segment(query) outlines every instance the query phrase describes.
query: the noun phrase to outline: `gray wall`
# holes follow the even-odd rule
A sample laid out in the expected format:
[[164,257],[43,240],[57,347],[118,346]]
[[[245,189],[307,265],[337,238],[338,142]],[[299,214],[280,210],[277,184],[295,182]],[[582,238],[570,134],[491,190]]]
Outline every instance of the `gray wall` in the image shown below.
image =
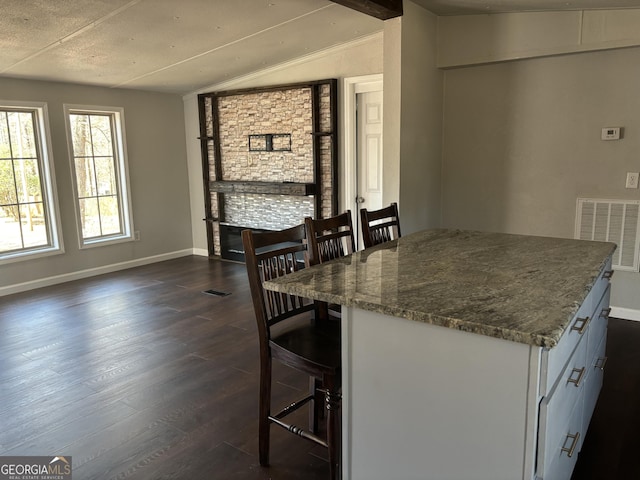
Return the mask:
[[423,8],[409,1],[405,1],[403,16],[385,22],[384,39],[384,146],[383,203],[398,202],[402,220],[403,234],[440,226],[441,214],[441,191],[442,101],[443,73],[436,68],[437,17]]
[[[45,102],[48,106],[49,120],[65,253],[38,259],[0,265],[0,294],[3,287],[19,284],[43,284],[42,280],[47,278],[70,279],[82,272],[100,273],[104,267],[118,264],[145,263],[145,259],[184,254],[185,249],[191,251],[192,245],[184,124],[184,107],[180,96],[156,93],[4,78],[0,78],[0,99]],[[63,111],[64,103],[99,106],[123,107],[124,111],[133,211],[134,229],[140,232],[140,241],[80,250],[78,244],[71,181],[71,175]]]
[[409,233],[427,228],[439,227],[441,220],[441,184],[443,109],[443,71],[436,69],[437,17],[416,4],[406,1],[402,21],[401,53],[402,59],[401,85],[400,176],[399,207],[402,212],[403,232]]
[[410,1],[405,1],[403,16],[385,21],[384,30],[384,145],[383,203],[398,202],[404,234],[440,226],[441,214],[441,191],[440,184],[442,160],[442,91],[444,74],[436,68],[437,44],[437,17],[423,8]]
[[[640,189],[624,189],[626,172],[638,172],[640,166],[640,48],[624,49],[550,57],[447,70],[445,74],[442,197],[443,226],[449,227],[565,237],[573,237],[577,197],[640,199]],[[617,272],[613,281],[612,306],[640,309],[640,298],[636,293],[640,285],[640,277],[637,273]],[[624,126],[624,140],[607,142],[600,139],[601,127]]]

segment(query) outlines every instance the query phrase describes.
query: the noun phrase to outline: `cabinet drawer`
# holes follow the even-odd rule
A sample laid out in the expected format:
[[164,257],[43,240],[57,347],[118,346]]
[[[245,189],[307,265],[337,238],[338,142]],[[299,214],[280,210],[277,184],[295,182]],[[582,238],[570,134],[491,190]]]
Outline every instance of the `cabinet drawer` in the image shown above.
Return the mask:
[[606,334],[596,349],[594,357],[591,359],[588,376],[585,382],[583,395],[584,399],[584,409],[582,430],[586,433],[597,402],[603,382],[604,370],[606,362],[605,350],[606,346]]
[[585,301],[563,335],[557,346],[543,353],[541,376],[540,395],[547,396],[554,386],[560,375],[574,351],[578,343],[586,334],[591,317],[592,311],[592,303],[589,297],[589,301]]
[[561,374],[558,383],[548,396],[543,399],[540,406],[540,420],[538,434],[538,443],[545,456],[549,455],[556,448],[569,421],[571,414],[577,406],[582,404],[583,390],[588,368],[586,355],[587,343],[585,338],[580,344],[564,370]]
[[608,316],[610,312],[609,304],[610,298],[610,288],[608,285],[603,295],[594,311],[592,319],[587,334],[588,341],[587,358],[590,359],[594,358],[596,354],[596,350],[600,345],[602,338],[606,337],[606,334],[608,322]]
[[563,422],[564,424],[562,428],[558,430],[556,438],[552,439],[553,447],[543,451],[543,458],[539,458],[537,476],[543,480],[569,480],[576,462],[581,445],[584,433],[582,430],[583,416],[583,406],[582,402],[578,402],[567,422]]
[[[594,285],[593,290],[597,290],[604,291],[609,284],[610,280],[614,273],[612,266],[611,259],[609,259],[603,271],[598,278]],[[601,297],[597,297],[598,300]]]
[[587,297],[570,323],[556,346],[543,352],[542,359],[540,382],[540,396],[546,396],[551,391],[581,338],[585,336],[594,315],[600,316],[601,310],[595,310],[599,304],[609,285],[608,275],[611,265],[610,260],[597,279]]

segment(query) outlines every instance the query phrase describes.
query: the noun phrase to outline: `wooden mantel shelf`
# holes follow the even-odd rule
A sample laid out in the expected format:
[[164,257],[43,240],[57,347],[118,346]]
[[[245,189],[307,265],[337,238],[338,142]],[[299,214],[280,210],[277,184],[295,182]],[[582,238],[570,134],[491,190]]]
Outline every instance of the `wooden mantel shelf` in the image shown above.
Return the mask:
[[264,194],[271,194],[301,196],[314,195],[316,192],[316,185],[312,183],[301,183],[285,182],[281,183],[273,182],[241,181],[211,181],[209,184],[210,190],[222,193],[241,193]]

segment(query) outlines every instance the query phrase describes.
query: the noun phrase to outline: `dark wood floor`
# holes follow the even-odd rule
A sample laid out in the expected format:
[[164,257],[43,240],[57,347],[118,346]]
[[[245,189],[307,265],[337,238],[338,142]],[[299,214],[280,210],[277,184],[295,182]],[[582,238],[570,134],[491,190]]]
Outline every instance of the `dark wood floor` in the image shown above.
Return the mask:
[[[16,295],[0,297],[0,455],[72,455],[75,480],[104,479],[270,479],[324,479],[329,476],[324,449],[272,427],[272,467],[262,469],[257,462],[257,338],[244,265],[195,257],[187,257]],[[636,461],[640,435],[640,323],[611,319],[605,385],[572,480],[640,478],[640,461]],[[275,401],[286,402],[307,387],[306,378],[283,367],[276,367]],[[232,294],[224,297],[202,294],[208,288]],[[299,423],[305,424],[304,412],[300,412]]]
[[[257,336],[244,265],[192,257],[188,257],[25,293],[0,298],[0,455],[72,455],[74,479],[326,479],[329,472],[323,449],[274,427],[270,469],[260,468],[257,459],[257,409],[258,355]],[[308,385],[306,378],[284,367],[276,368],[274,397],[289,400]],[[201,293],[208,288],[232,294],[220,297]]]
[[572,480],[623,480],[640,479],[640,398],[640,322],[617,319],[610,319],[607,340],[607,353],[608,359],[605,370],[603,387],[573,475]]

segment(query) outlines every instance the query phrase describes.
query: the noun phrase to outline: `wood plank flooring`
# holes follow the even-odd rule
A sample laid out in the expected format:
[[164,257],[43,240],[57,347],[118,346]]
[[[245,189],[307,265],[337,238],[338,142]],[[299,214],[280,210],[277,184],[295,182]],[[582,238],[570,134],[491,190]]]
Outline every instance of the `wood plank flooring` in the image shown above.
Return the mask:
[[[328,479],[328,463],[323,449],[272,426],[271,468],[260,468],[257,459],[257,429],[258,355],[257,336],[244,265],[193,256],[0,298],[0,455],[72,455],[76,480],[143,479],[247,479]],[[640,479],[640,462],[636,460],[640,436],[640,323],[611,319],[608,340],[608,361],[602,393],[572,480]],[[307,378],[280,365],[275,368],[274,402],[284,404],[307,388]],[[208,289],[232,293],[225,297],[201,293]],[[299,412],[299,424],[306,425],[306,412]]]
[[[271,468],[260,468],[257,458],[258,345],[253,312],[244,265],[195,257],[183,258],[7,297],[0,297],[0,455],[72,455],[74,479],[327,479],[329,469],[323,449],[274,427],[272,433]],[[309,386],[306,377],[279,365],[275,370],[274,396],[284,406]],[[201,293],[209,289],[232,293],[221,297]],[[301,411],[299,424],[306,425],[306,415]]]
[[628,480],[640,478],[640,460],[637,453],[640,449],[640,322],[617,319],[610,319],[607,335],[607,363],[605,367],[604,384],[573,475],[571,480]]

